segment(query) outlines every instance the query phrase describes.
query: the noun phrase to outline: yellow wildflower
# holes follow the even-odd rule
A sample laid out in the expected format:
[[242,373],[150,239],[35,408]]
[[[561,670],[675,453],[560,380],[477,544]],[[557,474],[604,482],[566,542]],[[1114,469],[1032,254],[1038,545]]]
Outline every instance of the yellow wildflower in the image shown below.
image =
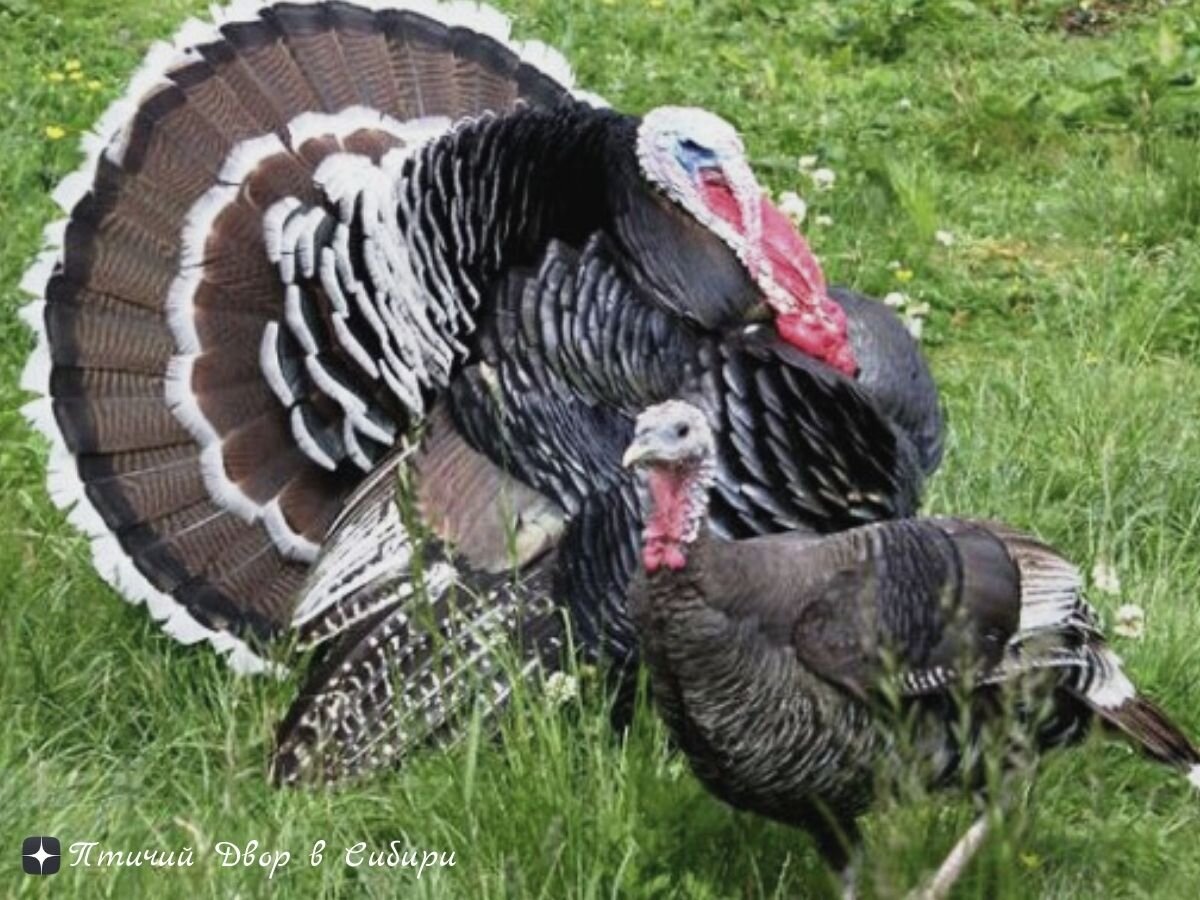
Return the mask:
[[82,66],[80,60],[76,59],[70,59],[65,64],[65,69],[69,72],[81,70]]
[[87,82],[86,86],[88,90],[93,91],[98,91],[103,87],[102,82],[96,79],[92,79]]
[[62,127],[58,125],[47,125],[44,130],[46,138],[52,141],[56,141],[61,139],[66,136],[66,130]]
[[46,79],[51,83],[60,83],[65,80],[65,76],[62,72],[52,71],[46,75]]
[[894,277],[902,283],[907,283],[912,281],[914,277],[914,273],[911,269],[905,268],[899,268],[894,273]]
[[73,70],[68,73],[68,79],[74,82],[82,81],[83,75],[82,71],[77,70]]

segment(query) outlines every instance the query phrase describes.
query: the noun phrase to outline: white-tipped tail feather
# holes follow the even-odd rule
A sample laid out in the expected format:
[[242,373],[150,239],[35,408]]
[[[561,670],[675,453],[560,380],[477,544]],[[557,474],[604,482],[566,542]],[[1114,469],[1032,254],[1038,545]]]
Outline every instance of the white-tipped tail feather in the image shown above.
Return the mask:
[[1122,670],[1122,660],[1108,648],[1102,648],[1094,653],[1095,670],[1085,695],[1089,702],[1102,709],[1115,709],[1137,696],[1136,688]]
[[[215,503],[245,522],[260,522],[287,558],[311,562],[319,545],[291,528],[277,498],[265,504],[252,500],[227,474],[221,452],[221,435],[202,409],[192,384],[197,357],[204,351],[196,303],[208,257],[208,241],[223,213],[236,203],[247,178],[269,155],[293,153],[269,127],[261,134],[243,130],[213,171],[219,176],[188,207],[178,234],[155,236],[178,241],[180,264],[159,297],[136,297],[138,314],[161,308],[176,353],[166,369],[164,402],[198,445],[200,478]],[[52,499],[90,540],[96,570],[131,602],[145,604],[167,633],[186,643],[208,640],[240,672],[260,672],[272,668],[244,640],[204,625],[173,597],[155,587],[131,560],[90,498],[56,417],[49,392],[54,363],[46,327],[46,287],[63,260],[66,220],[47,227],[44,251],[24,275],[21,287],[35,298],[20,314],[38,338],[24,371],[21,386],[39,396],[23,410],[30,422],[52,444],[46,482]],[[143,102],[160,90],[181,90],[172,77],[176,70],[201,60],[197,48],[227,38],[222,28],[258,21],[272,4],[251,0],[239,0],[212,10],[213,23],[190,18],[171,39],[154,45],[130,80],[128,90],[110,106],[83,141],[84,163],[55,189],[54,201],[70,216],[91,191],[105,156],[105,166],[121,168],[139,135],[133,121]],[[423,116],[402,122],[380,111],[353,105],[333,114],[306,110],[285,124],[293,144],[329,135],[339,139],[363,130],[391,134],[401,144],[374,167],[375,185],[392,189],[406,160],[416,148],[453,126],[446,116]],[[491,38],[568,90],[575,89],[570,68],[560,54],[537,42],[513,42],[508,18],[492,8],[473,3],[440,3],[429,0],[351,0],[351,4],[370,11],[405,10]],[[343,314],[363,298],[341,295],[332,262],[320,255],[313,238],[319,217],[314,210],[285,235],[286,222],[301,202],[289,197],[264,215],[263,233],[271,260],[282,266],[286,249],[298,255],[292,262],[308,277],[319,271],[323,283],[335,288],[332,299]],[[427,376],[416,353],[403,362],[385,346],[383,359],[371,359],[348,327],[336,333],[357,364],[412,406],[420,405]],[[309,373],[354,415],[346,418],[348,454],[359,466],[371,466],[371,458],[361,445],[367,439],[388,443],[394,434],[359,406],[324,369]],[[272,353],[277,335],[261,335],[264,380],[281,401],[297,398]],[[326,469],[334,461],[319,448],[304,449]],[[406,313],[389,305],[384,312],[397,321]],[[371,258],[368,263],[395,266],[395,261]],[[601,99],[580,94],[599,106]]]

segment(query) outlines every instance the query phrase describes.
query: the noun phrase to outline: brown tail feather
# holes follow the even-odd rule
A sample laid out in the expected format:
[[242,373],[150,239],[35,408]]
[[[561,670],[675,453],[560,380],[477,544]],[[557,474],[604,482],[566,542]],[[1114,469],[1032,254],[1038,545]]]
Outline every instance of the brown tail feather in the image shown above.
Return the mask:
[[[55,445],[50,494],[64,506],[78,504],[71,518],[93,538],[97,568],[133,600],[147,603],[169,631],[187,642],[207,638],[246,669],[263,665],[236,637],[243,631],[265,634],[285,628],[305,566],[287,559],[286,529],[315,545],[360,473],[324,472],[295,449],[287,414],[273,417],[256,453],[230,435],[266,414],[273,397],[256,370],[264,326],[282,315],[282,285],[263,245],[262,216],[283,196],[319,204],[313,171],[329,154],[343,149],[376,158],[396,143],[394,136],[360,125],[335,140],[309,128],[301,147],[288,147],[289,126],[306,112],[334,115],[363,105],[398,120],[437,114],[454,118],[526,104],[557,103],[568,93],[556,62],[537,50],[509,43],[499,14],[422,0],[398,0],[395,10],[368,9],[349,2],[262,6],[243,2],[214,13],[218,24],[186,23],[173,45],[156,47],[129,91],[103,118],[88,146],[90,160],[54,195],[70,217],[58,240],[24,281],[45,302],[28,318],[41,337],[23,381],[48,399],[30,406],[29,416]],[[227,443],[231,457],[201,455],[206,442]],[[240,190],[213,193],[234,171]],[[253,516],[273,496],[274,518]]]
[[366,98],[361,96],[347,60],[344,56],[335,28],[335,23],[324,6],[292,6],[274,8],[272,16],[301,72],[320,99],[322,110],[332,113],[348,107],[364,103]]
[[227,26],[221,30],[248,70],[251,76],[276,103],[285,122],[305,112],[323,109],[320,99],[288,51],[282,36],[274,25],[260,19],[256,21]]
[[343,59],[351,61],[350,74],[355,81],[363,104],[371,108],[398,112],[402,107],[401,97],[394,80],[387,42],[377,17],[368,11],[347,3],[339,3],[328,6],[331,23],[340,43]]
[[[88,485],[88,495],[107,520],[122,524],[153,520],[206,499],[208,495],[198,463],[188,447],[183,445],[180,463],[92,480]],[[119,508],[109,511],[104,501],[110,497],[116,497]]]
[[1169,718],[1157,705],[1140,694],[1115,708],[1109,709],[1094,705],[1094,709],[1106,725],[1121,732],[1150,758],[1190,773],[1195,767],[1200,766],[1200,752],[1192,741]]

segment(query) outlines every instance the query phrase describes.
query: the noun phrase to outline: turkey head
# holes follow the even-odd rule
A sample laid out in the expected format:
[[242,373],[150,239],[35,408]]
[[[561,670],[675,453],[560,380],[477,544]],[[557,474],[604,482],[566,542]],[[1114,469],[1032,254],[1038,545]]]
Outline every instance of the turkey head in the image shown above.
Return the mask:
[[643,508],[647,511],[643,535],[642,558],[646,571],[651,573],[664,566],[675,571],[685,566],[687,547],[696,537],[708,511],[708,492],[714,479],[715,440],[707,420],[698,408],[680,401],[668,401],[645,410],[637,419],[634,438],[622,458],[623,467],[638,469]]
[[[852,377],[859,371],[849,339],[845,312],[827,291],[822,270],[804,239],[769,199],[752,172],[742,142],[734,127],[714,114],[697,108],[661,107],[648,112],[638,127],[636,143],[639,174],[655,188],[656,200],[631,211],[642,240],[656,243],[655,264],[667,277],[675,275],[695,309],[725,311],[725,306],[705,296],[715,294],[731,298],[743,321],[762,309],[762,300],[774,315],[780,337],[806,354]],[[705,241],[698,241],[672,212],[680,211],[720,241],[722,253]]]

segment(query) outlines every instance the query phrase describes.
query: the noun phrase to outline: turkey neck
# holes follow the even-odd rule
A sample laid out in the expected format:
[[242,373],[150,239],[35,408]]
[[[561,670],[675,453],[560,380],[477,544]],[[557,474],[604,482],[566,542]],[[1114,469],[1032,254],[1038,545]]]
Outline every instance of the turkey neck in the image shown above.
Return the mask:
[[641,475],[639,487],[644,524],[640,549],[642,588],[633,591],[632,612],[648,643],[666,646],[677,642],[671,638],[687,640],[690,622],[709,618],[715,613],[706,603],[704,576],[713,541],[707,526],[709,495],[713,466],[711,459],[672,465],[654,465]]

